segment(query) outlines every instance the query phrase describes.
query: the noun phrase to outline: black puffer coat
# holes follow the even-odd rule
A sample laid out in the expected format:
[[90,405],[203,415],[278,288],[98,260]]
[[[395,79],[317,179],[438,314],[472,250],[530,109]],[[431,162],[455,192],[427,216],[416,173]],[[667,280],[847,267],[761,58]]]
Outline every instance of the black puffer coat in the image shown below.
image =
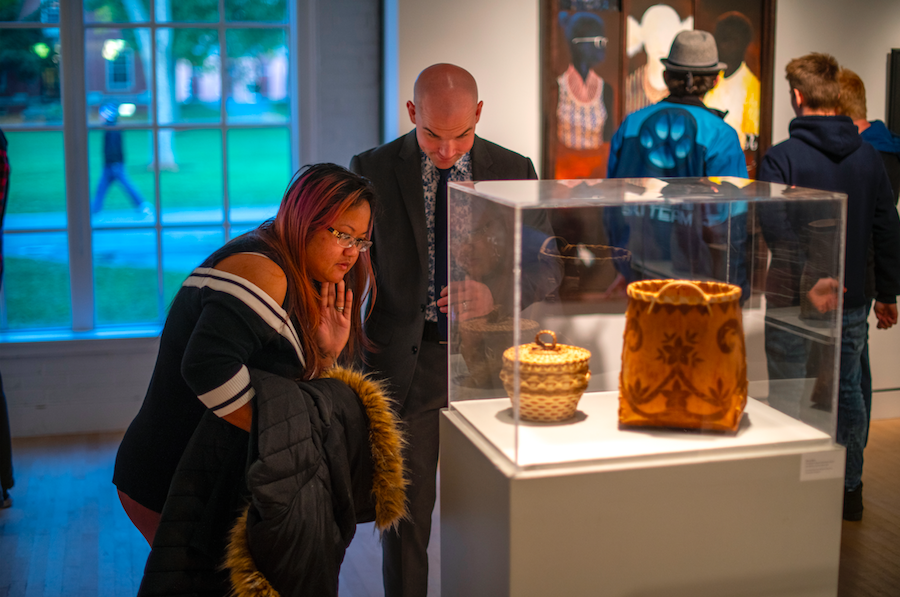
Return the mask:
[[299,383],[267,372],[251,370],[251,381],[256,391],[253,429],[249,435],[207,412],[192,439],[174,477],[138,595],[227,595],[232,589],[238,595],[337,595],[338,572],[346,549],[354,535],[356,523],[375,520],[381,530],[394,524],[405,514],[405,483],[400,452],[402,440],[382,387],[357,372],[335,368],[325,378]]

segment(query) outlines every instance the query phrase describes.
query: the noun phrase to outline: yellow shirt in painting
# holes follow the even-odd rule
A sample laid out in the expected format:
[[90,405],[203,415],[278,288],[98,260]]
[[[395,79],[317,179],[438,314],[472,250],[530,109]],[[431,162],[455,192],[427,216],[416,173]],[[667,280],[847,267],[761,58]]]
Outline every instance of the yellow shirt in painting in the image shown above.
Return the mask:
[[704,98],[704,103],[709,107],[728,112],[724,121],[734,128],[738,134],[743,150],[756,150],[759,131],[760,107],[760,81],[742,61],[739,68],[729,77],[725,78],[722,71],[717,85]]

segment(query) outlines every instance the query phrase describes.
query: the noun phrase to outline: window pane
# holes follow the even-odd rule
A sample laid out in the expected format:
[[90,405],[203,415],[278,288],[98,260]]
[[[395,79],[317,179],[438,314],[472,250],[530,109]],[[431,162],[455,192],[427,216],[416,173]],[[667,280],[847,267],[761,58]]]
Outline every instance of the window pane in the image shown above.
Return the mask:
[[233,129],[228,132],[228,170],[230,221],[235,222],[259,223],[275,215],[284,192],[290,180],[290,158],[289,131],[283,127],[269,129]]
[[244,224],[231,227],[229,236],[229,240],[236,238],[241,235],[254,229],[258,227],[257,225],[248,225]]
[[261,29],[233,29],[226,32],[228,63],[227,112],[229,122],[287,122],[289,117],[287,90],[288,68],[286,37],[283,29]]
[[89,134],[89,154],[92,221],[95,226],[131,224],[138,223],[152,224],[156,220],[153,207],[154,189],[152,132],[145,130],[121,130],[110,127],[105,130],[92,130]]
[[55,23],[59,23],[59,4],[58,0],[42,0],[38,3],[33,0],[6,0],[0,3],[0,21]]
[[172,21],[175,22],[218,22],[218,0],[191,0],[187,2],[183,1],[171,1],[171,14],[165,15],[157,14],[157,21],[162,22]]
[[[146,22],[150,21],[150,0],[129,0],[125,1],[119,0],[84,0],[85,23],[125,23]],[[156,10],[164,9],[167,4],[164,0],[156,4],[163,5]]]
[[160,124],[207,122],[219,122],[221,114],[221,89],[220,56],[218,31],[209,29],[158,29],[157,34],[157,58],[160,63],[170,65],[166,70],[158,71],[161,75],[157,81],[158,91],[158,114]]
[[0,29],[0,124],[28,124],[35,125],[62,124],[59,65],[60,61],[59,29]]
[[199,223],[220,223],[224,220],[223,197],[223,183],[221,134],[219,130],[195,130],[183,131],[159,130],[159,151],[162,171],[160,175],[160,197],[162,220],[164,224]]
[[67,226],[66,213],[65,172],[63,136],[62,132],[45,131],[21,132],[11,131],[5,133],[8,140],[8,155],[11,169],[9,195],[4,226],[7,230],[63,229]]
[[285,22],[287,18],[287,13],[286,0],[225,0],[225,8],[226,20],[231,21],[266,21]]
[[224,230],[220,227],[204,229],[169,229],[162,232],[164,294],[163,303],[167,310],[178,290],[191,271],[198,266],[210,255],[224,244]]
[[4,259],[3,285],[6,302],[6,329],[14,330],[32,328],[71,327],[70,285],[67,236],[64,232],[28,233],[23,234],[5,233],[3,241]]
[[150,123],[151,92],[149,82],[151,78],[151,41],[149,29],[103,29],[86,29],[85,36],[85,57],[87,101],[89,124],[104,124],[105,120],[100,115],[100,108],[106,106],[113,107],[118,124],[145,123]]
[[160,321],[160,299],[158,289],[157,266],[156,233],[154,229],[134,231],[96,231],[93,235],[93,247],[96,321],[98,325],[144,323]]

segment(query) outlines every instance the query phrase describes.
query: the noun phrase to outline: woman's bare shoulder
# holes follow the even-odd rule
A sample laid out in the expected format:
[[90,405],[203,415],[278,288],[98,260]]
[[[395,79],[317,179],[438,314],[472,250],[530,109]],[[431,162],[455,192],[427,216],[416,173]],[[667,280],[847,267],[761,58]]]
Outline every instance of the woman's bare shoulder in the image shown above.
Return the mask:
[[214,265],[215,269],[241,277],[257,286],[280,305],[284,302],[287,290],[287,280],[284,272],[274,261],[263,255],[256,253],[239,253],[227,257]]

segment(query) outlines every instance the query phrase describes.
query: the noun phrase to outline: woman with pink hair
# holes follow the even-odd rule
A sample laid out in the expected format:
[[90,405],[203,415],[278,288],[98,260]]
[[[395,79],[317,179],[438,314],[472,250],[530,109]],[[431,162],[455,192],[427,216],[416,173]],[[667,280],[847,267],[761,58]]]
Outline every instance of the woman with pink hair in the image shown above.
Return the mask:
[[128,429],[118,451],[113,479],[127,514],[151,545],[176,467],[203,414],[209,410],[231,424],[248,432],[252,423],[254,390],[248,369],[254,368],[296,380],[312,380],[339,361],[358,356],[365,341],[362,329],[362,314],[355,300],[375,297],[375,286],[369,255],[374,194],[369,181],[335,164],[317,164],[302,169],[287,190],[275,218],[233,240],[207,258],[184,282],[172,303],[160,341],[158,358],[143,405]]

